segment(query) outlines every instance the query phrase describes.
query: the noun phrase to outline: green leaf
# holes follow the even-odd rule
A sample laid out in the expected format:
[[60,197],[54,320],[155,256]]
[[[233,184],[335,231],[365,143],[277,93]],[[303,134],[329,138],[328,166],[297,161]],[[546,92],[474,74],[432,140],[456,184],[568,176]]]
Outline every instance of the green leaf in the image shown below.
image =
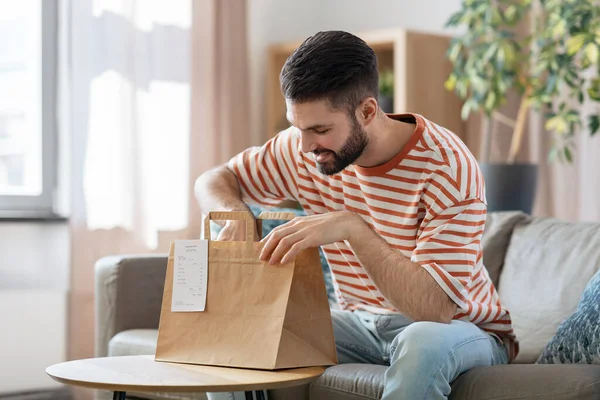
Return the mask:
[[578,51],[579,51],[585,42],[586,38],[586,34],[577,34],[567,39],[566,45],[567,47],[567,52],[569,55],[573,55]]
[[460,98],[464,99],[465,97],[466,99],[468,89],[468,85],[465,81],[461,79],[462,80],[458,80],[456,84],[456,91]]
[[461,111],[461,118],[465,121],[468,117],[471,111],[472,106],[472,102],[469,100],[463,104]]
[[492,58],[496,53],[498,49],[498,45],[496,43],[492,43],[488,48],[485,53],[482,59],[483,64],[487,64]]
[[[566,121],[572,123],[578,123],[579,121],[579,112],[574,110],[571,110],[566,114],[565,119]],[[572,131],[573,131],[573,129],[569,130]]]
[[591,87],[587,90],[589,98],[595,101],[600,101],[600,92],[599,88],[595,87]]
[[508,69],[512,69],[516,58],[516,54],[513,47],[509,43],[505,41],[500,45],[501,51],[503,55],[505,64]]
[[586,45],[585,49],[585,53],[588,60],[591,64],[593,64],[597,62],[599,53],[597,45],[594,43],[590,43]]
[[452,63],[456,63],[457,60],[461,50],[462,45],[458,42],[455,42],[450,48],[448,52],[448,58]]
[[566,159],[570,164],[573,160],[571,151],[568,146],[565,146],[564,149],[564,154]]
[[451,74],[446,81],[444,85],[446,89],[446,90],[450,91],[454,91],[454,90],[456,86],[457,78],[455,74]]
[[598,115],[593,115],[589,117],[588,127],[589,126],[591,136],[595,135],[600,127],[600,116]]
[[552,29],[552,35],[555,37],[559,37],[563,36],[566,32],[566,22],[564,19],[560,19],[554,26]]
[[447,21],[445,26],[448,27],[453,27],[458,25],[463,17],[465,13],[464,10],[460,10],[452,15]]
[[546,88],[545,92],[548,94],[552,94],[555,92],[557,84],[558,76],[554,74],[553,74],[549,76],[549,77],[546,84]]
[[562,116],[558,115],[546,121],[545,125],[545,129],[549,131],[555,131],[560,134],[565,134],[568,130],[568,126],[567,122]]
[[486,110],[493,110],[494,106],[496,102],[496,93],[492,92],[489,92],[486,98],[485,105]]
[[505,9],[504,16],[505,17],[508,23],[513,23],[517,14],[517,9],[515,5],[513,4],[509,6]]

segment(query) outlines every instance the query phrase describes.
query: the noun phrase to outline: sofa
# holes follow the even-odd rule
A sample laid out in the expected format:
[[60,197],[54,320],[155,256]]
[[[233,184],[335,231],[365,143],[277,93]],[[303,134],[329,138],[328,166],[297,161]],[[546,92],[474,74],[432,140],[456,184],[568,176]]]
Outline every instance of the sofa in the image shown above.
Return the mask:
[[[520,343],[520,352],[513,364],[475,368],[460,376],[452,385],[451,399],[483,400],[488,399],[600,399],[600,364],[540,364],[536,362],[557,331],[559,325],[577,309],[579,299],[589,281],[600,268],[600,223],[575,223],[546,218],[532,217],[519,212],[490,212],[488,217],[483,240],[484,262],[504,304],[511,312],[514,328]],[[166,255],[115,255],[100,259],[95,265],[96,315],[95,353],[96,357],[148,354],[154,354],[167,260]],[[319,379],[311,384],[284,390],[268,391],[269,399],[307,400],[380,399],[383,388],[385,366],[362,364],[348,364],[330,367]],[[133,393],[137,398],[204,399],[204,393],[184,394]]]

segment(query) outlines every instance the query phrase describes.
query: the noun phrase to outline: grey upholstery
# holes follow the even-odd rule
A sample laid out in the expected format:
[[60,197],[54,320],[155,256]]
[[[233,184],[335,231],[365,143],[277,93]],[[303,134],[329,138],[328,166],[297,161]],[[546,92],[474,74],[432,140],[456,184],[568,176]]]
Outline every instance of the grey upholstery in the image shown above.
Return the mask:
[[504,263],[505,254],[509,245],[512,232],[517,224],[524,224],[529,220],[529,216],[522,212],[499,212],[488,214],[484,234],[482,239],[483,249],[483,258],[484,264],[494,285],[498,288],[500,276]]
[[167,261],[167,255],[121,255],[105,257],[98,261],[95,266],[95,302],[96,306],[95,321],[96,332],[95,353],[97,357],[106,356],[108,352],[108,344],[112,337],[120,332],[131,329],[157,329],[160,315]]
[[108,356],[123,356],[136,355],[155,354],[157,343],[158,333],[158,329],[134,329],[120,332],[110,340],[108,348]]
[[475,368],[460,376],[453,384],[450,399],[472,400],[527,399],[545,400],[600,399],[600,365],[565,365],[513,364],[499,366]]
[[[600,365],[537,365],[531,364],[561,322],[574,308],[587,282],[600,266],[600,224],[569,223],[549,219],[531,218],[521,213],[489,213],[483,240],[484,260],[490,276],[497,286],[502,300],[513,316],[522,351],[521,362],[527,363],[473,369],[459,377],[453,384],[450,399],[496,400],[589,399],[600,399]],[[167,258],[163,255],[143,256],[108,256],[96,263],[96,356],[144,354],[153,354],[155,347]],[[331,367],[313,385],[269,392],[269,400],[379,399],[383,389],[385,367],[365,364],[350,364]],[[135,394],[145,398],[202,399],[204,394],[151,394]]]
[[498,290],[503,304],[511,313],[514,328],[520,343],[520,353],[515,362],[524,363],[535,362],[547,344],[556,332],[559,324],[575,311],[580,296],[593,275],[600,267],[600,224],[586,223],[574,223],[538,218],[527,224],[520,225],[515,228],[507,252]]
[[[462,375],[453,383],[450,399],[472,400],[499,399],[507,400],[512,399],[600,399],[600,365],[503,365],[499,366],[476,368]],[[359,364],[347,364],[330,367],[311,387],[310,398],[319,400],[380,399],[383,391],[383,384],[386,367],[382,366]]]

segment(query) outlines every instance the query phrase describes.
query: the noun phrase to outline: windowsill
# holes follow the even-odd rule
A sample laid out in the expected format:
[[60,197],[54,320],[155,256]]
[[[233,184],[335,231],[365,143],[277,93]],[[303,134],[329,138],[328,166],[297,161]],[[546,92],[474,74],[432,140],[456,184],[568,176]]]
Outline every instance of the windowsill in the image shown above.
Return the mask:
[[68,221],[68,218],[51,212],[43,211],[16,211],[0,210],[0,222],[64,222]]

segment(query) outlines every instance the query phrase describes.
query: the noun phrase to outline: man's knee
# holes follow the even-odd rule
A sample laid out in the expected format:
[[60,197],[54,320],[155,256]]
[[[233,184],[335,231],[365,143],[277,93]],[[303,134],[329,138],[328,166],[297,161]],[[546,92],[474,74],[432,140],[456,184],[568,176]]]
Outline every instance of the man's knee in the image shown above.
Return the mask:
[[437,323],[435,322],[422,321],[420,322],[415,322],[405,328],[393,341],[390,350],[390,357],[392,361],[401,356],[408,362],[411,359],[415,362],[428,364],[447,356],[452,352],[453,342],[447,338],[447,332],[448,324]]
[[404,363],[416,365],[444,365],[451,369],[459,367],[463,360],[465,365],[492,365],[494,361],[494,349],[495,345],[493,339],[479,329],[476,325],[461,321],[453,321],[449,324],[422,321],[414,323],[404,329],[394,340],[390,349],[390,357],[392,361],[402,358]]

